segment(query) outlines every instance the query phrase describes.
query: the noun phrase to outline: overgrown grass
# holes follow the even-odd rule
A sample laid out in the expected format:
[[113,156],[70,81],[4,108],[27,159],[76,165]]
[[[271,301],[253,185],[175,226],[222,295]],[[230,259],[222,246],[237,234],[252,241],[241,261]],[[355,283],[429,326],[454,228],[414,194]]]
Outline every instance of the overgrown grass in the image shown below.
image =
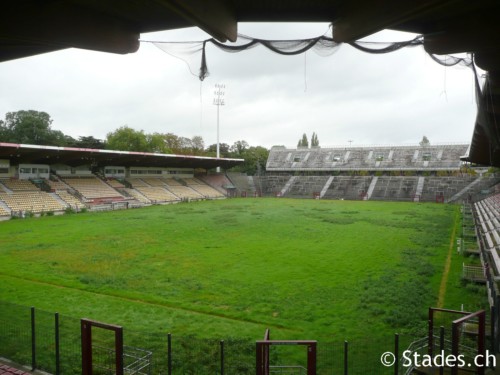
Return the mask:
[[[168,332],[207,338],[244,337],[261,339],[265,328],[270,327],[274,338],[333,340],[391,337],[395,332],[417,334],[425,332],[426,309],[435,304],[457,211],[455,206],[431,204],[265,199],[234,199],[152,207],[135,210],[35,218],[0,223],[0,294],[2,299],[75,317],[87,317],[150,332]],[[461,260],[454,255],[445,307],[458,309],[460,304],[478,306],[477,290],[464,289],[456,277]]]

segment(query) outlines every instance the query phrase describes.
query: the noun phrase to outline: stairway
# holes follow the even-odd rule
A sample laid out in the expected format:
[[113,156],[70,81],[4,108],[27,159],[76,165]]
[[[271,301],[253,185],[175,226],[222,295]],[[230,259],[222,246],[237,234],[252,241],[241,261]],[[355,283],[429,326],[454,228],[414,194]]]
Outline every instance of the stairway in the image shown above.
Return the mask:
[[363,200],[369,200],[371,196],[372,195],[378,180],[378,176],[374,176],[371,182],[367,192],[365,196],[364,195]]
[[454,195],[447,200],[446,203],[448,203],[456,201],[464,194],[470,189],[477,184],[482,180],[482,176],[480,176]]
[[287,193],[290,188],[290,187],[294,182],[296,178],[296,176],[295,176],[290,177],[290,178],[282,189],[280,193],[281,198],[282,197]]
[[420,197],[422,193],[425,181],[425,177],[419,177],[418,180],[416,191],[414,199],[414,202],[418,202],[420,201]]

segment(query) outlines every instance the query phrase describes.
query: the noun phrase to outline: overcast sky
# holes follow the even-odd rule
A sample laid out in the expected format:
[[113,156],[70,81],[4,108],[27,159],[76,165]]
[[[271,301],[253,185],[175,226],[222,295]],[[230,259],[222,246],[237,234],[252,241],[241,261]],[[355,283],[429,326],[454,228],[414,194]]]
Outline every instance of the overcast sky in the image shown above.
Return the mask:
[[[353,146],[381,144],[417,144],[425,134],[433,144],[444,142],[470,142],[476,113],[472,71],[463,67],[446,68],[431,60],[422,47],[407,49],[384,55],[367,54],[345,45],[329,57],[321,57],[310,51],[305,55],[289,57],[278,55],[262,47],[234,54],[225,53],[213,47],[208,48],[207,57],[210,76],[201,82],[189,72],[186,63],[167,54],[150,43],[143,43],[136,54],[119,55],[72,49],[0,63],[0,119],[8,112],[23,110],[45,111],[53,118],[52,128],[74,137],[89,136],[105,139],[107,133],[125,125],[146,132],[173,133],[183,137],[202,136],[207,146],[216,142],[217,110],[213,103],[215,83],[226,84],[225,105],[220,108],[220,142],[231,144],[242,139],[251,145],[269,147],[276,145],[295,147],[304,132],[310,137],[316,131],[321,146],[347,145],[350,140]],[[239,24],[239,32],[249,36],[267,39],[293,39],[319,36],[328,31],[328,24]],[[143,40],[170,41],[204,40],[210,36],[195,28],[140,35]],[[386,31],[365,39],[376,41],[412,40],[414,35]]]

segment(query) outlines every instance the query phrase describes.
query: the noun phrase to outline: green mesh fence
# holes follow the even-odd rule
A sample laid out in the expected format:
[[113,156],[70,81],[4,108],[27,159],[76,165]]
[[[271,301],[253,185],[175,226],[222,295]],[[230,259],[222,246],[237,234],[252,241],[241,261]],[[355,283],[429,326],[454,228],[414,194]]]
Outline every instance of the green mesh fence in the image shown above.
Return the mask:
[[[129,330],[125,327],[123,331],[124,345],[124,366],[126,375],[148,375],[159,374],[188,375],[211,374],[240,375],[255,374],[256,356],[256,338],[225,338],[221,344],[222,339],[203,339],[192,336],[171,335],[169,352],[169,334],[160,332],[151,333]],[[54,313],[35,309],[35,360],[36,368],[52,374],[74,375],[81,372],[82,363],[81,348],[81,332],[80,319],[63,316],[58,316],[59,341],[56,337],[56,317]],[[349,375],[383,375],[394,374],[394,366],[385,367],[381,363],[381,355],[385,352],[394,352],[394,336],[378,342],[372,339],[354,340],[347,343],[341,340],[330,342],[318,342],[317,347],[317,375],[344,374],[346,357]],[[6,358],[29,368],[32,364],[32,343],[31,308],[0,301],[0,357]],[[306,366],[306,351],[304,346],[288,347],[284,346],[270,347],[270,363],[276,373],[287,374],[301,374]],[[97,329],[92,331],[94,374],[112,374],[114,370],[114,336],[108,332]],[[413,339],[410,337],[400,337],[399,357]]]
[[7,303],[0,302],[0,357],[8,358],[17,363],[24,365],[31,365],[31,321],[29,308]]

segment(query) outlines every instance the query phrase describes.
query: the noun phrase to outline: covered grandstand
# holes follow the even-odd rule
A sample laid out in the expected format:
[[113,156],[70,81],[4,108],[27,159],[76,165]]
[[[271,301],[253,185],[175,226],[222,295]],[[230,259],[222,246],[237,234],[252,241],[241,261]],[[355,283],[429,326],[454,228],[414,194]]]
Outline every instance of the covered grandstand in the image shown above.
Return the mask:
[[[486,71],[483,88],[476,82],[478,111],[467,161],[500,167],[500,74],[499,32],[500,2],[492,0],[479,2],[442,0],[417,2],[386,0],[380,2],[335,0],[327,1],[212,1],[200,2],[168,0],[162,1],[112,1],[106,2],[70,0],[63,2],[25,0],[3,2],[4,23],[0,51],[0,60],[4,61],[67,48],[80,48],[124,54],[138,50],[140,33],[197,25],[220,41],[236,39],[238,21],[328,21],[334,24],[332,36],[337,42],[351,43],[385,28],[423,34],[426,52],[441,55],[460,52],[473,52],[475,64]],[[345,199],[391,199],[452,201],[471,197],[474,203],[464,207],[464,217],[467,207],[473,218],[474,243],[481,249],[481,265],[478,271],[486,277],[492,314],[489,332],[495,344],[492,349],[496,355],[500,350],[500,308],[497,281],[500,276],[499,260],[500,242],[498,177],[463,173],[458,161],[445,159],[436,152],[426,161],[420,152],[410,160],[411,152],[386,149],[377,157],[375,148],[371,157],[361,151],[332,149],[333,156],[307,150],[291,151],[290,161],[286,150],[275,150],[276,159],[269,158],[269,169],[266,174],[257,176],[230,174],[232,185],[244,194]],[[19,145],[0,145],[0,216],[8,217],[12,210],[45,212],[65,203],[75,207],[102,207],[134,202],[149,204],[156,201],[167,202],[176,183],[200,192],[193,181],[195,168],[209,169],[224,161],[180,156],[34,147]],[[403,165],[398,160],[407,160]]]
[[[40,215],[51,213],[62,213],[66,211],[97,210],[138,207],[146,205],[174,203],[186,200],[217,199],[226,197],[226,192],[221,186],[230,182],[226,180],[219,181],[220,186],[209,184],[210,178],[203,176],[216,167],[228,168],[243,163],[242,159],[213,158],[196,156],[88,149],[0,143],[0,217]],[[200,177],[195,179],[195,171]]]

